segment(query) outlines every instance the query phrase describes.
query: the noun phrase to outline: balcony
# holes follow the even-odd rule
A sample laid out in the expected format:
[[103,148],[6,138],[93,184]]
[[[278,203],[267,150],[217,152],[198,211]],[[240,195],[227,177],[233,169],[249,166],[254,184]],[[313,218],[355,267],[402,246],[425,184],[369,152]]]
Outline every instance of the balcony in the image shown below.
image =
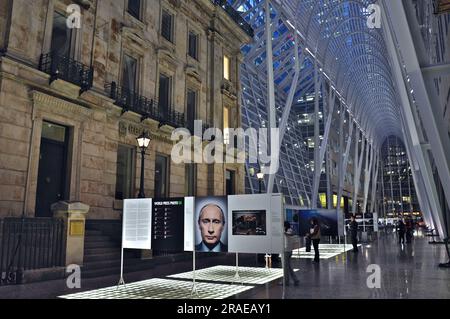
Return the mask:
[[173,107],[166,109],[160,109],[156,98],[148,98],[140,95],[138,92],[132,91],[127,88],[119,86],[114,82],[106,85],[106,90],[109,97],[114,100],[116,105],[122,108],[122,114],[131,111],[137,114],[141,115],[141,120],[152,119],[159,122],[159,126],[168,125],[177,128],[184,127],[184,114],[175,111]]
[[54,52],[40,55],[39,70],[50,75],[50,84],[59,79],[66,81],[80,87],[80,94],[92,88],[93,82],[93,68],[89,67],[66,56],[60,55]]
[[[186,129],[188,129],[192,136],[196,136],[195,127],[195,123],[193,122],[186,121],[185,126]],[[204,135],[207,129],[213,128],[213,126],[207,123],[202,121],[201,136],[197,136],[203,138]]]
[[254,31],[250,24],[248,24],[238,11],[237,11],[229,4],[227,0],[211,0],[213,4],[222,7],[224,11],[228,14],[235,23],[239,25],[242,30],[249,36],[252,38],[254,37]]

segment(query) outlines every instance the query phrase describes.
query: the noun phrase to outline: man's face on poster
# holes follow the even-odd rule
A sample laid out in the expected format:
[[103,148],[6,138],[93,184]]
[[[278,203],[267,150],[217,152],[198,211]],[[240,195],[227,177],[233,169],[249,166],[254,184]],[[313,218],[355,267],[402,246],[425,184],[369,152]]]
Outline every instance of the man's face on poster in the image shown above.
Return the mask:
[[221,210],[218,206],[214,205],[208,205],[203,208],[200,214],[199,221],[199,227],[201,231],[202,240],[210,249],[217,245],[220,241],[223,229],[224,229],[224,218],[223,214]]

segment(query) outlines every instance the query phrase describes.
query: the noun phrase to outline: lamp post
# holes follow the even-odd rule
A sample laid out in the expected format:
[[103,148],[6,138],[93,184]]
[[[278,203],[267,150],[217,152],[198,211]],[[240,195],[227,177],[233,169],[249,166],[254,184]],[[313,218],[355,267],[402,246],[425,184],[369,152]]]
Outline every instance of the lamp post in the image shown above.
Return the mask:
[[150,137],[148,136],[147,132],[144,131],[136,140],[139,148],[141,152],[141,173],[140,186],[140,190],[138,196],[138,198],[145,198],[144,185],[144,175],[145,169],[144,171],[145,158],[145,154],[148,148],[151,141]]
[[261,170],[258,174],[257,172],[257,176],[259,183],[259,192],[261,195],[262,191],[262,183],[264,179],[264,173],[261,172]]

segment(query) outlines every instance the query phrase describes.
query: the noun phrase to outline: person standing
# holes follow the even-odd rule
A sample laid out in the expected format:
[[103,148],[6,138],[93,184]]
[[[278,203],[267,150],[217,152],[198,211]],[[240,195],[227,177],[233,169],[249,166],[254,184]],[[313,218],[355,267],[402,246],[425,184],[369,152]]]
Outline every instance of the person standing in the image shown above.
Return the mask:
[[317,219],[318,218],[312,218],[311,221],[310,237],[314,247],[315,255],[314,262],[320,262],[319,245],[321,237],[321,231],[319,223]]
[[356,222],[356,218],[353,214],[351,217],[350,228],[351,239],[353,247],[353,252],[357,253],[358,251],[358,245],[357,247],[358,241],[358,223]]
[[295,244],[294,242],[295,238],[293,229],[291,228],[291,224],[285,220],[284,227],[285,244],[284,255],[284,272],[285,286],[289,286],[290,282],[290,278],[292,278],[295,286],[298,286],[299,281],[292,267],[291,263],[292,255],[294,248]]

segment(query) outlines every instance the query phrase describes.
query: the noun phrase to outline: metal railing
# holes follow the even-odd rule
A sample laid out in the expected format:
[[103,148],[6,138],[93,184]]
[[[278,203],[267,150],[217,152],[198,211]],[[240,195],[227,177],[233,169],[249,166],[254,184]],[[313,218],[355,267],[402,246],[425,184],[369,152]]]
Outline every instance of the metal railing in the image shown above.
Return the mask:
[[142,116],[142,121],[148,118],[153,119],[160,122],[160,126],[166,125],[166,124],[176,128],[184,126],[185,117],[183,113],[175,111],[173,107],[166,108],[161,106],[156,98],[149,98],[142,96],[137,92],[124,87],[118,86],[116,82],[111,83],[106,85],[106,90],[109,97],[114,100],[116,105],[121,107],[124,113],[131,111],[136,113]]
[[[190,121],[186,121],[185,126],[185,128],[189,130],[192,136],[194,136],[196,132],[195,131],[195,123],[194,121],[188,122]],[[202,122],[202,126],[201,131],[202,136],[199,137],[203,137],[203,136],[207,129],[213,128],[212,125],[209,124],[205,122]]]
[[21,284],[24,271],[59,267],[65,266],[64,223],[62,219],[42,218],[6,218],[0,221],[0,285]]
[[435,0],[434,6],[435,8],[435,14],[442,14],[449,13],[450,11],[450,0]]
[[185,123],[185,118],[184,114],[177,111],[175,111],[173,107],[168,108],[170,109],[161,109],[160,112],[160,119],[159,117],[160,126],[164,125],[168,125],[177,128],[184,127]]
[[50,75],[50,84],[54,81],[60,79],[69,82],[78,86],[81,88],[80,93],[82,93],[92,88],[93,84],[93,77],[94,71],[92,67],[89,67],[69,57],[61,55],[55,52],[40,55],[39,70]]
[[226,13],[231,17],[236,24],[238,24],[243,31],[252,38],[254,37],[254,31],[250,24],[246,22],[244,18],[240,15],[240,13],[233,8],[231,4],[229,4],[227,0],[211,0],[213,4],[214,4],[223,8]]

